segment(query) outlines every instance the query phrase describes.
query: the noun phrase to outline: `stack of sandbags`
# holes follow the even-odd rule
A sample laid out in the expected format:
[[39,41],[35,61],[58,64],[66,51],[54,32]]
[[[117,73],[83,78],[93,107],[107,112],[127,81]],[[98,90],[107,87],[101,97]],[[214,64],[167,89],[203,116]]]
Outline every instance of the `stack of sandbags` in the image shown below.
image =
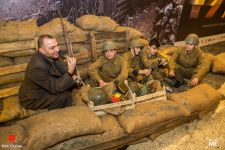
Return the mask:
[[[24,150],[39,149],[45,149],[58,143],[71,138],[84,135],[101,133],[103,132],[101,120],[89,109],[85,107],[80,107],[69,107],[61,109],[54,110],[35,115],[23,120],[18,122],[11,128],[0,128],[1,137],[7,137],[9,132],[10,134],[12,128],[18,128],[22,127],[23,129],[21,132],[19,141]],[[24,132],[26,133],[21,133]]]
[[211,108],[215,106],[223,98],[221,94],[216,90],[207,84],[201,84],[187,91],[179,93],[173,94],[171,94],[168,99],[178,104],[186,109],[191,113],[195,112],[206,111]]
[[220,73],[225,74],[225,53],[222,53],[216,56],[215,57],[215,58],[212,63],[212,72],[215,73]]
[[1,37],[0,39],[0,43],[4,43],[16,41],[20,41],[25,40],[34,39],[34,36],[37,34],[38,28],[37,24],[35,19],[28,19],[30,20],[23,21],[19,23],[15,21],[3,22],[1,24],[0,33]]
[[120,26],[116,27],[117,28],[113,31],[116,32],[123,32],[127,31],[128,33],[128,39],[130,40],[143,37],[143,34],[139,31],[133,28],[124,26]]
[[9,97],[1,101],[3,101],[3,110],[0,115],[0,122],[4,122],[15,119],[22,118],[26,117],[26,112],[20,105],[19,100],[17,96],[11,96],[13,97]]
[[127,133],[131,133],[134,131],[138,130],[142,130],[146,128],[148,128],[159,123],[161,123],[170,120],[176,119],[180,117],[186,116],[190,115],[188,111],[177,104],[171,101],[166,100],[163,100],[159,101],[149,102],[138,104],[136,105],[134,109],[125,111],[125,113],[118,117],[119,122],[124,129]]
[[104,133],[100,134],[91,135],[83,136],[71,139],[54,146],[55,147],[49,148],[52,149],[56,150],[65,149],[69,150],[76,149],[88,149],[92,148],[97,145],[101,146],[101,148],[100,147],[98,148],[94,147],[94,149],[109,149],[107,147],[105,148],[102,144],[102,147],[100,144],[106,143],[110,141],[112,141],[124,136],[125,134],[124,130],[121,127],[116,118],[110,115],[105,115],[101,117]]
[[76,24],[81,28],[85,30],[98,31],[106,32],[110,32],[114,30],[118,25],[115,21],[108,17],[104,16],[87,15],[85,15],[77,19],[76,20]]

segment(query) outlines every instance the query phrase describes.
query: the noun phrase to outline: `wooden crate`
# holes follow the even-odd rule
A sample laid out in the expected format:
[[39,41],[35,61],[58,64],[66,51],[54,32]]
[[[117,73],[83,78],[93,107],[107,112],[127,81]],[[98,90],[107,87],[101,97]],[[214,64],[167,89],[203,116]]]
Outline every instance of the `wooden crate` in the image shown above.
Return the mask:
[[94,103],[91,101],[89,101],[89,108],[93,110],[97,115],[102,115],[107,114],[102,110],[109,109],[124,106],[125,106],[125,110],[134,109],[136,104],[140,103],[151,102],[162,100],[167,100],[166,94],[166,90],[164,86],[163,89],[164,90],[153,93],[142,96],[137,97],[136,95],[130,92],[128,93],[131,95],[131,99],[115,103],[113,103],[102,105],[94,106]]

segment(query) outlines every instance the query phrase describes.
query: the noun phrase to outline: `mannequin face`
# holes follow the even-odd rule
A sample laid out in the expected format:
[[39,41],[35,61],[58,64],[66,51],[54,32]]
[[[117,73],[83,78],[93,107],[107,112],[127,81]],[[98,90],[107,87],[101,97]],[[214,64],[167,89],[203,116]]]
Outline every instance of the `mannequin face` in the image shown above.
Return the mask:
[[113,50],[108,50],[104,53],[106,58],[110,60],[114,59],[116,55],[116,50],[112,49]]
[[150,46],[149,44],[148,49],[149,50],[151,55],[156,55],[158,51],[155,45]]
[[195,45],[190,44],[186,43],[185,46],[185,50],[190,53],[191,52],[192,52],[195,46]]

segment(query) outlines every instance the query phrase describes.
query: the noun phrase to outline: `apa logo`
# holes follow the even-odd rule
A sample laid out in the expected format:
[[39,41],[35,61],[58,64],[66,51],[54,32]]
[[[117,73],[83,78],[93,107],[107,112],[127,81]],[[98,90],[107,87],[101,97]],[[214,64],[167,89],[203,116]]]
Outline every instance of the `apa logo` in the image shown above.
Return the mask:
[[16,136],[12,134],[11,133],[8,137],[8,139],[10,142],[14,142],[16,140]]

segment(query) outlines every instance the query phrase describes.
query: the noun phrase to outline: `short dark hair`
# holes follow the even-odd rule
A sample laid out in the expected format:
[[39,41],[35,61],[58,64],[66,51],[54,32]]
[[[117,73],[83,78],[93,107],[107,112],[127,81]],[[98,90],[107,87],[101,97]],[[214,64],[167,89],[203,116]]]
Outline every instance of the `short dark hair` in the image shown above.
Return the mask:
[[44,39],[56,39],[52,36],[47,34],[45,34],[41,35],[38,39],[38,49],[41,48],[42,48]]
[[160,47],[160,45],[157,39],[155,37],[154,39],[150,39],[149,46],[151,46],[155,45],[156,47],[156,48]]

